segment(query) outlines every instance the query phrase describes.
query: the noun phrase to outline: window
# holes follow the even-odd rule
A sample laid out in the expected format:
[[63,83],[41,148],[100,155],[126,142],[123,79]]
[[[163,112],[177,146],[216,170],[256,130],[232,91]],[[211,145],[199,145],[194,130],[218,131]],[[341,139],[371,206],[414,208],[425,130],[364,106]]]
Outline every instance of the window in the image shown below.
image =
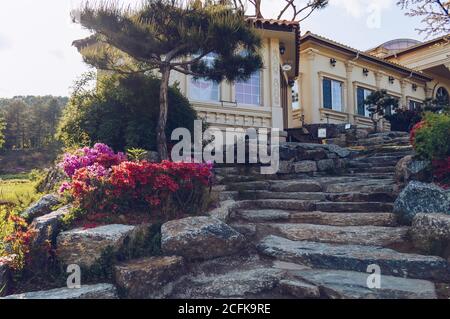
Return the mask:
[[261,78],[259,70],[253,74],[248,81],[244,82],[238,82],[235,84],[236,94],[236,102],[240,104],[255,105],[261,105]]
[[361,116],[369,117],[371,113],[367,110],[367,106],[364,103],[368,96],[374,92],[371,90],[360,87],[358,87],[357,90],[357,114]]
[[[219,101],[220,99],[219,88],[219,84],[214,82],[199,78],[200,79],[194,79],[192,76],[190,79],[189,93],[190,91],[190,97],[192,100],[203,101]],[[211,65],[214,61],[214,57],[211,53],[203,58],[207,64]]]
[[339,81],[332,80],[324,77],[323,82],[323,107],[329,109],[338,111],[342,111],[343,101],[342,102],[343,90],[343,83]]
[[437,91],[436,94],[436,98],[440,106],[441,105],[445,105],[445,106],[450,104],[450,96],[448,92],[444,87],[440,87]]
[[411,100],[409,102],[409,110],[414,111],[421,110],[423,107],[423,103],[417,101]]

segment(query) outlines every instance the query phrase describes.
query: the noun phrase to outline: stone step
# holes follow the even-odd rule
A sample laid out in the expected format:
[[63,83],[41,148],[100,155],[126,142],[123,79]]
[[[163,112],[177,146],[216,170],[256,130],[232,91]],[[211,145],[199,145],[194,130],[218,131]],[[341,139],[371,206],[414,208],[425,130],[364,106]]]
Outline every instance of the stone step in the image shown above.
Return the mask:
[[348,169],[351,171],[363,172],[372,173],[388,173],[392,175],[395,171],[395,166],[375,166],[367,165],[367,167],[355,167]]
[[318,181],[310,180],[269,180],[267,181],[259,181],[236,183],[232,183],[227,186],[227,190],[245,191],[248,190],[262,190],[276,192],[318,192],[322,191],[322,185]]
[[271,199],[283,199],[304,200],[313,200],[315,201],[326,200],[326,194],[319,192],[278,192],[259,190],[261,191],[255,191],[250,190],[246,191],[240,191],[238,194],[238,198],[241,200],[248,200]]
[[316,206],[315,201],[299,200],[274,199],[265,199],[263,200],[246,200],[238,202],[241,209],[273,209],[277,210],[279,209],[283,210],[306,211],[316,211]]
[[384,151],[384,150],[380,152],[381,151],[374,152],[373,151],[372,156],[380,157],[390,156],[394,156],[402,158],[409,155],[413,155],[415,153],[411,150],[406,150],[408,151],[402,150],[395,150],[395,149],[391,151]]
[[316,202],[315,205],[316,210],[326,212],[391,212],[393,209],[393,203],[373,202]]
[[233,215],[233,220],[254,223],[264,223],[268,222],[273,223],[281,222],[311,224],[337,226],[383,226],[388,227],[397,226],[396,215],[392,213],[363,213],[359,212],[351,213],[333,213],[316,211],[314,212],[300,212],[281,210],[237,210]]
[[328,193],[347,193],[351,192],[374,193],[394,193],[396,190],[396,186],[393,179],[377,179],[365,180],[360,177],[356,177],[360,180],[357,182],[351,182],[343,183],[329,184],[324,186],[324,191]]
[[437,299],[435,285],[429,281],[414,279],[401,278],[385,275],[381,277],[381,288],[371,289],[367,286],[368,277],[368,273],[350,271],[305,269],[293,272],[295,277],[319,287],[322,298],[341,299]]
[[373,157],[359,158],[358,161],[371,164],[376,164],[380,166],[383,165],[396,165],[398,162],[402,157],[401,156],[397,157],[389,156],[385,156],[387,157]]
[[376,179],[391,179],[393,175],[393,172],[387,173],[370,173],[366,171],[364,172],[362,172],[357,169],[352,169],[351,168],[350,173],[345,174],[344,176],[349,176],[365,178]]
[[391,227],[369,226],[335,226],[325,225],[303,224],[277,223],[257,224],[257,237],[260,238],[270,235],[274,235],[296,241],[305,241],[326,243],[339,244],[354,244],[370,246],[379,246],[384,247],[403,246],[407,237],[408,227]]
[[255,191],[248,190],[250,191],[230,192],[225,192],[223,196],[230,193],[237,194],[236,198],[243,200],[275,199],[309,200],[318,201],[352,202],[395,202],[396,196],[391,193],[362,193],[358,192],[338,193],[305,192],[287,192]]
[[262,254],[282,261],[303,264],[311,267],[324,269],[347,270],[361,272],[367,272],[368,266],[373,265],[380,266],[382,274],[398,277],[406,277],[416,279],[422,279],[431,280],[437,282],[450,282],[450,267],[448,262],[444,259],[440,257],[401,253],[391,249],[378,247],[355,245],[340,245],[301,241],[293,241],[283,238],[275,236],[268,236],[261,241],[257,246],[258,251]]
[[66,300],[77,299],[118,299],[118,295],[117,290],[113,285],[104,283],[106,284],[84,285],[79,289],[70,289],[66,287],[42,291],[29,292],[25,293],[7,296],[1,299],[29,299],[34,300],[45,299],[47,300],[52,299],[62,299]]

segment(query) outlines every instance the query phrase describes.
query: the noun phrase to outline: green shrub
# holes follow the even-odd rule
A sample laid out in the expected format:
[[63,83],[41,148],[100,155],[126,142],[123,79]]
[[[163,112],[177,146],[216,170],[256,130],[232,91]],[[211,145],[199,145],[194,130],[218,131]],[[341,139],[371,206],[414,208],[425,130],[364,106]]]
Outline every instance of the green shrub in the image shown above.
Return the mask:
[[446,113],[440,114],[426,113],[424,123],[414,134],[414,146],[417,153],[420,157],[431,160],[444,159],[450,156],[450,115]]
[[[65,146],[71,148],[99,143],[107,144],[117,151],[125,151],[132,148],[139,148],[147,150],[156,150],[156,127],[159,116],[159,92],[160,80],[150,76],[140,75],[104,75],[99,77],[96,89],[89,89],[90,82],[95,79],[92,74],[87,74],[80,81],[76,83],[74,92],[64,113],[58,129],[58,137],[64,142]],[[197,118],[197,114],[188,101],[176,87],[170,87],[169,92],[169,110],[166,131],[168,137],[175,128],[183,127],[193,131],[194,122]]]

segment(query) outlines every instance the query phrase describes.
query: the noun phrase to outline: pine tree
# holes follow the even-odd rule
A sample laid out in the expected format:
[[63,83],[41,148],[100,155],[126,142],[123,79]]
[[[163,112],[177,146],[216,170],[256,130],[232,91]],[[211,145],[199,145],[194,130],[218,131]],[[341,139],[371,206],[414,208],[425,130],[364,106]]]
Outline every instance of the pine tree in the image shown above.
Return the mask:
[[[157,132],[158,151],[162,159],[168,159],[165,130],[167,120],[169,80],[172,70],[198,78],[203,78],[217,82],[225,80],[232,81],[248,80],[252,74],[262,68],[262,59],[259,53],[261,39],[246,20],[244,12],[222,4],[216,4],[212,2],[190,1],[186,4],[176,0],[148,0],[138,7],[121,7],[111,2],[103,2],[98,5],[85,4],[77,14],[81,25],[95,33],[90,39],[86,39],[85,43],[96,41],[95,45],[83,46],[83,42],[76,43],[84,57],[85,62],[99,69],[125,73],[158,71],[161,77],[160,96],[160,111]],[[214,58],[212,63],[207,63],[203,58],[210,55]]]
[[398,100],[394,98],[388,94],[387,90],[383,89],[382,90],[376,91],[369,95],[364,102],[367,107],[368,112],[369,110],[370,117],[373,123],[375,132],[377,132],[378,128],[378,123],[383,119],[387,112],[387,110],[394,110],[399,107]]

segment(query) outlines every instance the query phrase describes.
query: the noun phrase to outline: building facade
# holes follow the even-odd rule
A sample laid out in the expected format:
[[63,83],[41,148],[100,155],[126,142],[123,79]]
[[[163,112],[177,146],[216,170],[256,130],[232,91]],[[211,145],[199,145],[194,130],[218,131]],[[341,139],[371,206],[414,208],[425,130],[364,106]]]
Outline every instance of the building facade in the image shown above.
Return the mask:
[[182,92],[190,101],[197,111],[200,117],[206,121],[210,126],[221,128],[232,127],[278,128],[282,130],[293,124],[288,121],[292,118],[292,97],[290,85],[297,79],[300,65],[299,43],[300,35],[299,24],[295,22],[260,19],[249,19],[255,26],[262,39],[261,55],[263,59],[264,67],[261,71],[257,72],[246,82],[234,83],[223,82],[219,84],[204,80],[195,80],[190,76],[175,72],[171,77],[171,83],[177,82]]
[[[237,83],[218,83],[194,78],[177,72],[172,72],[170,82],[177,85],[185,96],[189,99],[201,118],[205,120],[211,127],[272,128],[284,129],[300,127],[304,124],[352,124],[364,127],[374,127],[364,103],[368,95],[377,90],[384,89],[399,102],[400,107],[413,109],[423,104],[426,99],[439,99],[445,104],[450,104],[450,43],[447,36],[424,42],[407,39],[392,40],[368,51],[360,51],[309,32],[300,37],[300,28],[298,22],[248,18],[262,38],[263,44],[261,49],[264,65],[262,70],[253,74],[248,81]],[[75,41],[74,44],[80,51],[85,47],[97,44],[91,37],[83,40]],[[386,120],[380,120],[381,129],[390,130],[390,125]]]
[[[312,33],[308,32],[301,39],[301,50],[299,82],[299,97],[298,106],[293,112],[292,127],[301,127],[303,123],[311,124],[326,123],[332,123],[337,124],[348,123],[364,127],[372,127],[372,123],[364,103],[365,98],[374,91],[384,89],[393,97],[398,100],[400,107],[412,109],[422,105],[427,98],[440,98],[448,104],[450,100],[448,96],[450,81],[449,65],[450,61],[450,45],[445,41],[445,37],[424,43],[412,40],[394,40],[368,51],[360,51]],[[387,121],[382,120],[380,126],[385,130],[389,130],[390,126]],[[387,112],[396,112],[393,108]]]

